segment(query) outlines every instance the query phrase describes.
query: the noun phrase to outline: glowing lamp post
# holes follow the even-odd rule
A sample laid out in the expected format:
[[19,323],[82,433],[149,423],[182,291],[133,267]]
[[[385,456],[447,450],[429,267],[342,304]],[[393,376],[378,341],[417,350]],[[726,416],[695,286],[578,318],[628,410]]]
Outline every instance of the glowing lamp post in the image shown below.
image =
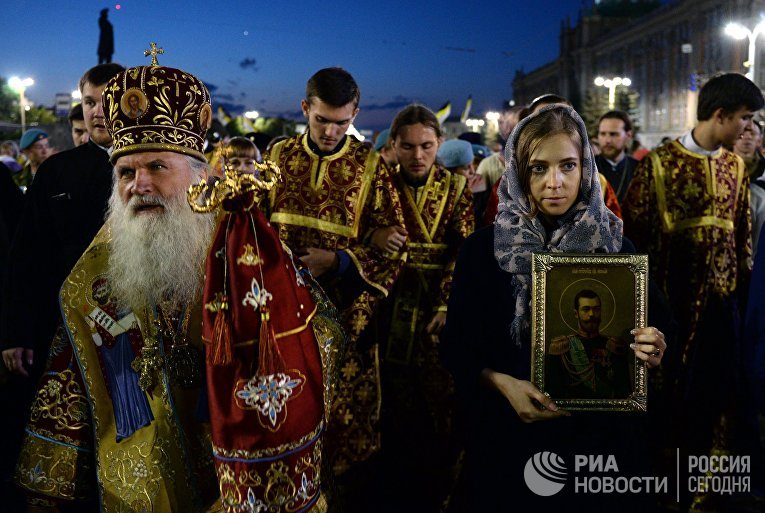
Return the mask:
[[9,79],[8,83],[11,88],[19,94],[20,98],[20,104],[21,122],[22,134],[25,130],[25,114],[27,106],[26,104],[25,93],[26,88],[34,84],[34,80],[30,78],[21,79],[15,76]]
[[472,132],[479,132],[481,128],[485,125],[485,123],[483,119],[478,119],[470,118],[465,121],[465,123],[469,128]]
[[609,92],[608,102],[609,110],[613,110],[615,106],[615,95],[616,87],[621,85],[627,87],[631,86],[631,79],[624,77],[619,77],[605,78],[600,76],[594,79],[594,84],[597,86],[606,87]]
[[499,132],[499,124],[500,112],[490,111],[485,114],[485,118],[489,124],[492,130]]
[[749,69],[746,74],[747,78],[754,81],[755,61],[755,45],[757,37],[765,30],[765,20],[761,21],[751,30],[738,23],[729,23],[725,28],[725,34],[738,40],[742,40],[747,37],[749,41],[748,56],[748,61],[743,64]]

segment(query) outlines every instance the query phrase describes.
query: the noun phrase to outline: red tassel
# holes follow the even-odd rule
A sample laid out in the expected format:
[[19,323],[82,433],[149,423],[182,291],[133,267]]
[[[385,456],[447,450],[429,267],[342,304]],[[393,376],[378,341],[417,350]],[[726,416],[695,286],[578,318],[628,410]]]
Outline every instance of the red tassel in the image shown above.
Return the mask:
[[285,364],[277,344],[273,327],[270,322],[270,311],[265,307],[261,307],[261,323],[259,341],[259,355],[258,370],[257,374],[261,376],[266,376],[285,371]]
[[214,349],[212,361],[213,365],[223,366],[232,364],[234,360],[233,355],[233,346],[231,338],[231,320],[226,296],[221,299],[220,307],[217,311],[213,327],[212,337],[212,341]]

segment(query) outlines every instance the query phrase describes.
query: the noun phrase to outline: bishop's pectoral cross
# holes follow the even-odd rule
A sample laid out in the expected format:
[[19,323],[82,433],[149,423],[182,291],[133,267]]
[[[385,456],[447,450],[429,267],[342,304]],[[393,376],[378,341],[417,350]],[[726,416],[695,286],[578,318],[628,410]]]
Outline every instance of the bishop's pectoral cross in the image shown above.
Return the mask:
[[158,48],[156,42],[150,42],[150,50],[144,50],[144,56],[152,56],[151,66],[159,66],[157,58],[157,55],[161,55],[165,53],[163,48]]
[[152,337],[147,337],[141,350],[141,356],[134,359],[131,365],[132,369],[139,374],[139,386],[146,393],[154,384],[156,371],[162,369],[164,363],[164,359],[160,352],[157,340]]

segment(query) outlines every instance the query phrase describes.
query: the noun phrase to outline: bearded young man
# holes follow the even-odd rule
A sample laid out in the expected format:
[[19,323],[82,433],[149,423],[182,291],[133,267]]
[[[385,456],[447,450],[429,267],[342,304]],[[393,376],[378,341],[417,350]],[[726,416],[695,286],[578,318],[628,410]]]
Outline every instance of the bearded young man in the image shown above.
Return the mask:
[[598,130],[598,141],[601,153],[594,158],[599,171],[608,181],[615,191],[619,202],[623,201],[638,163],[639,162],[626,153],[633,135],[633,125],[629,116],[625,111],[613,110],[602,115],[599,121]]
[[[80,511],[99,506],[101,510],[184,512],[207,511],[218,494],[206,425],[197,420],[201,389],[202,352],[199,332],[204,258],[212,236],[213,216],[192,213],[185,196],[189,186],[206,177],[207,168],[202,149],[211,118],[210,96],[201,80],[180,70],[155,65],[128,69],[107,82],[103,96],[106,124],[113,139],[114,182],[106,222],[64,282],[59,296],[64,325],[54,338],[46,372],[38,387],[17,468],[16,481],[28,494],[29,503],[43,510],[61,506]],[[125,94],[141,94],[155,99],[143,125],[131,121],[127,113],[117,107]]]
[[[409,257],[388,299],[381,305],[377,320],[377,332],[381,336],[383,414],[382,419],[382,450],[378,460],[379,482],[388,493],[378,499],[382,510],[396,511],[397,497],[405,496],[410,511],[437,511],[451,494],[460,450],[460,436],[456,429],[454,391],[451,375],[441,364],[439,335],[446,321],[453,271],[462,242],[474,231],[474,211],[472,193],[465,177],[440,165],[436,159],[442,135],[438,120],[433,112],[421,105],[410,105],[400,111],[391,123],[390,136],[398,164],[394,171],[394,185],[402,200]],[[394,250],[398,242],[395,231],[391,231],[382,249]]]
[[630,392],[630,372],[628,356],[628,343],[624,339],[601,333],[602,307],[601,299],[594,290],[583,289],[574,296],[574,315],[578,323],[578,328],[575,333],[556,337],[552,339],[549,350],[550,366],[546,372],[546,386],[552,397],[571,398],[626,398]]

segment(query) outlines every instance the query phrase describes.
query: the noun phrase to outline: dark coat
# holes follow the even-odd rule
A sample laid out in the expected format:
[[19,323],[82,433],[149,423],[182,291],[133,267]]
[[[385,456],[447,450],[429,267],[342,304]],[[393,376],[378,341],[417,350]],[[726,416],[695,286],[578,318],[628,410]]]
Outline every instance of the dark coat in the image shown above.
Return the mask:
[[[557,506],[562,511],[617,511],[645,511],[644,500],[633,500],[625,510],[625,497],[574,496],[572,478],[562,492],[554,497],[540,497],[531,493],[524,483],[525,464],[534,453],[550,451],[562,457],[572,473],[575,454],[615,455],[621,472],[628,476],[650,475],[649,462],[641,445],[633,442],[652,419],[646,414],[574,412],[572,416],[524,425],[505,397],[480,383],[481,370],[488,368],[524,380],[530,380],[531,345],[528,341],[517,346],[511,340],[511,325],[514,316],[515,302],[511,274],[502,270],[494,257],[494,226],[490,225],[475,232],[463,245],[455,269],[448,308],[447,322],[440,338],[444,363],[453,375],[462,406],[459,420],[467,435],[465,476],[469,503],[474,507],[471,511],[525,511],[524,507],[542,506],[538,511],[553,511]],[[669,308],[658,289],[649,289],[649,323],[666,332],[675,332]],[[635,252],[632,244],[625,239],[622,252]]]
[[24,202],[23,194],[13,181],[10,169],[0,162],[0,269],[5,269],[7,255],[10,247],[10,243],[21,215]]
[[44,365],[51,339],[60,318],[58,292],[65,278],[103,224],[108,201],[112,188],[112,169],[106,152],[91,141],[86,144],[51,156],[40,167],[26,195],[26,206],[11,246],[8,262],[6,282],[3,292],[2,320],[0,344],[3,348],[23,347],[35,349],[35,368]]
[[624,199],[638,163],[638,160],[626,155],[614,168],[602,154],[595,157],[595,163],[600,173],[606,178],[613,188],[620,204]]

